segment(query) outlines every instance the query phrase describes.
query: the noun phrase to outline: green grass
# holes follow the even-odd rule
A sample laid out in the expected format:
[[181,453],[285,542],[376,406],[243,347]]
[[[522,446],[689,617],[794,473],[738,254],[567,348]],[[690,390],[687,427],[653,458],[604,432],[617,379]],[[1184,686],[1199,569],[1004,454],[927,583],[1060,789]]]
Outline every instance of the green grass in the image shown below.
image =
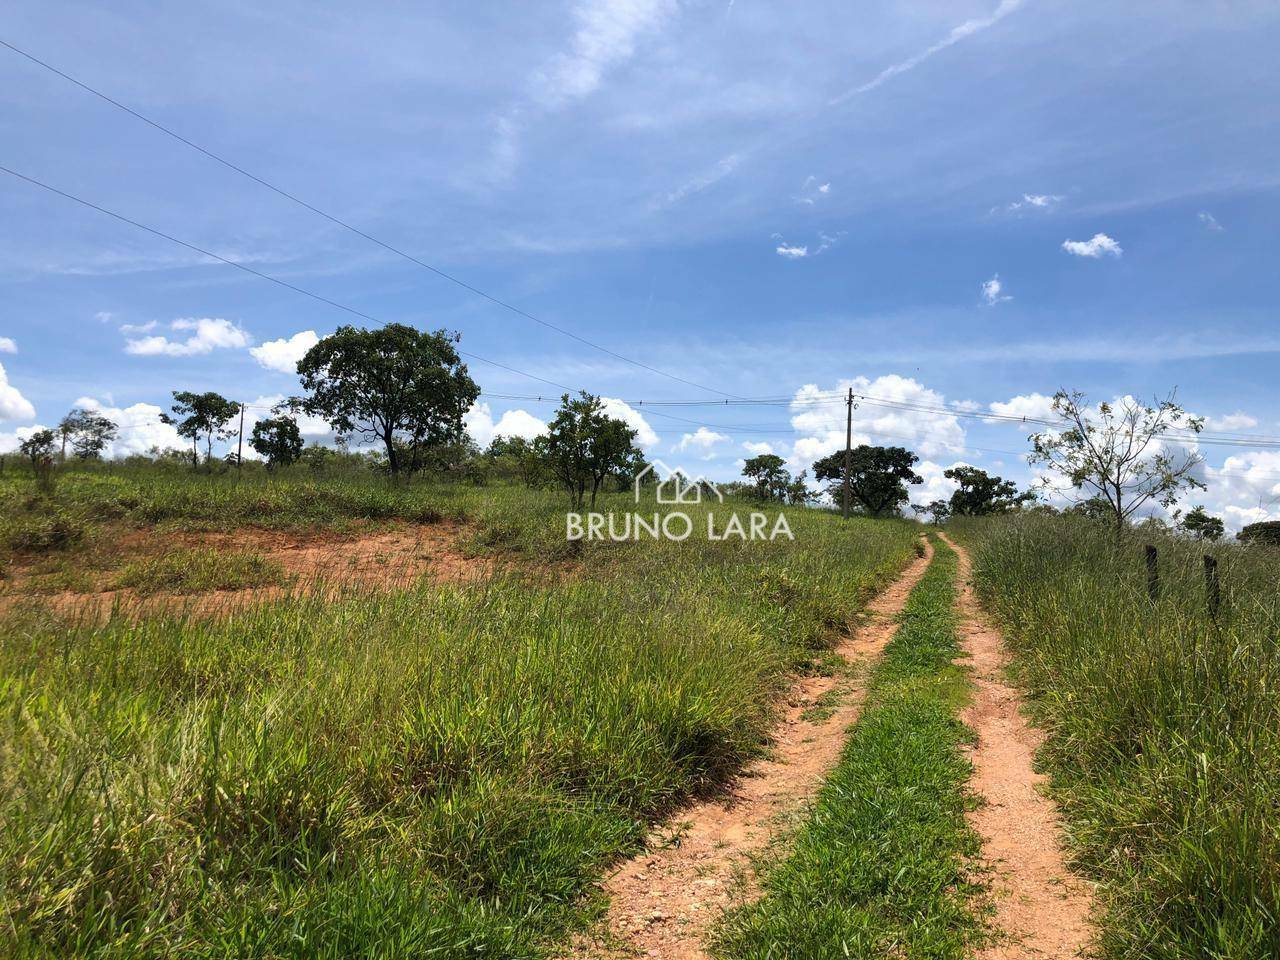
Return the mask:
[[810,821],[798,831],[790,856],[766,871],[763,898],[728,915],[720,931],[715,953],[727,960],[773,960],[853,957],[964,958],[981,930],[972,875],[979,841],[965,821],[966,789],[970,768],[960,749],[970,734],[955,717],[968,692],[964,672],[952,662],[958,654],[954,608],[955,553],[939,542],[932,564],[908,600],[899,630],[871,677],[867,700],[839,764],[822,789]]
[[187,593],[241,589],[288,583],[285,571],[279,564],[251,551],[221,551],[211,548],[185,548],[131,562],[124,566],[111,583],[111,589],[131,589],[143,594],[163,592]]
[[[1280,955],[1280,580],[1280,553],[1264,548],[1199,544],[1137,531],[1119,543],[1105,526],[1027,514],[957,527],[974,548],[976,581],[983,601],[1005,624],[1022,683],[1049,738],[1042,756],[1066,815],[1074,852],[1081,868],[1098,881],[1105,910],[1100,945],[1104,957],[1260,959]],[[1223,608],[1217,624],[1206,616],[1202,556],[1216,554],[1223,583]],[[1162,597],[1154,604],[1148,599],[1142,547],[1148,542],[1159,548]]]
[[[913,553],[913,526],[789,510],[795,543],[648,543],[583,546],[572,575],[557,581],[504,575],[474,585],[350,593],[338,599],[299,593],[213,621],[179,615],[60,619],[24,604],[0,624],[0,955],[23,957],[539,957],[587,918],[591,885],[612,860],[636,848],[649,822],[720,781],[765,749],[773,703],[792,671],[813,667],[874,589],[895,575]],[[564,500],[511,488],[423,490],[384,494],[421,503],[459,503],[507,549],[534,550],[563,536]],[[196,494],[167,489],[146,493],[147,511],[189,503],[198,518],[215,514]],[[219,492],[236,517],[257,516],[248,491]],[[303,493],[269,490],[297,517],[312,509]],[[63,480],[57,495],[92,500]],[[339,489],[329,502],[354,502]]]

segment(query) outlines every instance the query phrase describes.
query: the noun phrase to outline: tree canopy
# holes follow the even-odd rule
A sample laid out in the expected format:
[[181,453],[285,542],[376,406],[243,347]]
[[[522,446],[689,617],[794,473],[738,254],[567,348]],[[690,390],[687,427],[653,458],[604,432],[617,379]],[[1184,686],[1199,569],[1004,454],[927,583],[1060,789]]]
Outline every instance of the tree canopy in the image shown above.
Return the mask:
[[[1189,416],[1171,395],[1149,406],[1128,397],[1090,408],[1083,393],[1060,391],[1053,396],[1053,411],[1064,423],[1032,436],[1033,451],[1028,462],[1046,467],[1066,482],[1069,490],[1080,492],[1077,502],[1100,499],[1118,532],[1144,504],[1153,501],[1167,507],[1174,504],[1184,490],[1206,486],[1193,473],[1203,459],[1197,451],[1177,442],[1189,433],[1191,439],[1204,428],[1203,418]],[[1177,430],[1185,431],[1182,438],[1171,432]]]
[[192,441],[192,457],[193,469],[199,465],[198,442],[200,437],[205,437],[206,463],[212,464],[212,446],[215,439],[224,440],[230,438],[232,432],[227,425],[240,413],[241,405],[211,391],[198,394],[190,391],[173,391],[172,414],[161,414],[162,422],[173,425],[179,435]]
[[1019,493],[1014,483],[975,467],[965,465],[950,468],[944,471],[944,477],[956,481],[959,485],[950,498],[948,505],[950,514],[958,516],[977,516],[1009,512],[1036,498],[1033,492]]
[[[906,486],[921,484],[924,480],[912,470],[919,457],[904,448],[860,445],[853,448],[850,454],[849,488],[851,497],[858,512],[880,517],[898,514],[909,498]],[[814,463],[814,476],[821,481],[828,481],[827,491],[838,504],[843,490],[845,452],[838,451]]]
[[750,487],[752,495],[761,500],[798,505],[810,500],[813,496],[806,483],[807,474],[803,471],[794,478],[786,468],[784,458],[774,454],[761,454],[744,461],[742,474],[751,482]]
[[427,333],[399,323],[369,330],[343,326],[308,350],[296,367],[304,388],[311,393],[299,402],[305,412],[325,418],[340,434],[356,434],[384,445],[389,471],[394,475],[419,468],[425,449],[459,440],[463,434],[463,417],[480,393],[454,346],[461,337],[443,330]]
[[93,411],[82,408],[75,408],[63,418],[56,430],[62,441],[62,456],[65,461],[66,446],[69,441],[75,455],[80,460],[97,459],[109,444],[118,437],[118,426],[114,421]]
[[562,396],[561,404],[548,426],[548,432],[535,440],[534,447],[544,459],[558,483],[569,491],[576,507],[582,507],[588,488],[592,507],[604,480],[612,475],[621,484],[629,483],[646,465],[643,453],[635,443],[637,433],[624,422],[606,414],[601,399],[584,391],[575,400],[567,394]]
[[273,471],[280,466],[288,466],[298,461],[304,449],[304,442],[295,419],[286,415],[279,415],[261,420],[254,424],[249,444],[265,460],[268,471]]

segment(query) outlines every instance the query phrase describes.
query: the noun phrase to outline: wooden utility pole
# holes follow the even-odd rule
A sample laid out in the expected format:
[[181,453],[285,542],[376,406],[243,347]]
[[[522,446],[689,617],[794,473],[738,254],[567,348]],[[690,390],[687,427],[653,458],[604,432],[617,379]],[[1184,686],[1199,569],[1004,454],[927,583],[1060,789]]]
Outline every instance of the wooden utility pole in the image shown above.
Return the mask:
[[237,452],[237,476],[239,477],[242,472],[242,455],[243,437],[244,415],[244,404],[241,402],[240,407],[239,430]]
[[847,398],[846,442],[843,465],[842,504],[842,517],[848,520],[849,512],[852,426],[853,394],[849,387]]

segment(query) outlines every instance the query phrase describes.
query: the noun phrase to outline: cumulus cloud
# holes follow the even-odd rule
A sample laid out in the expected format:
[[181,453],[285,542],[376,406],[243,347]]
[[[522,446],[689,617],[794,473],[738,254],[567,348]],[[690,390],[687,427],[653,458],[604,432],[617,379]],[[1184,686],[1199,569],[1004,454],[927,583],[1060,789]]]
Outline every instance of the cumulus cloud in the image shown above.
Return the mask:
[[[1007,401],[989,403],[989,411],[1002,417],[1013,417],[1042,420],[1054,420],[1061,419],[1053,412],[1053,397],[1034,392],[1030,394],[1016,396]],[[993,423],[998,421],[993,419],[986,421]]]
[[[125,349],[126,353],[143,356],[160,356],[181,357],[207,354],[216,349],[236,349],[246,347],[252,343],[252,339],[242,328],[228,320],[217,318],[182,318],[172,322],[169,327],[172,331],[190,333],[185,339],[171,339],[163,335],[153,335],[127,339]],[[127,326],[120,328],[127,336],[155,326],[140,328]]]
[[944,477],[944,472],[952,467],[970,465],[962,461],[957,461],[944,465],[931,460],[923,460],[914,467],[915,472],[925,481],[918,485],[908,485],[909,502],[915,504],[926,505],[935,500],[949,500],[952,494],[959,486],[958,482]]
[[1217,221],[1213,214],[1206,211],[1202,211],[1198,213],[1198,218],[1203,225],[1211,232],[1224,232],[1225,228]]
[[1068,240],[1064,241],[1061,248],[1066,252],[1075,256],[1098,259],[1104,256],[1121,257],[1124,252],[1118,242],[1104,233],[1099,232],[1088,241],[1078,241]]
[[[853,414],[853,444],[903,445],[928,458],[964,449],[965,433],[957,417],[946,411],[945,397],[912,379],[890,374],[872,379],[864,377],[840,381],[834,391],[824,391],[810,383],[796,391],[791,406],[793,428],[800,434],[789,462],[793,469],[808,468],[815,460],[844,447],[846,410],[839,397],[852,387],[855,394],[870,398],[858,401]],[[910,404],[914,409],[884,406],[879,400]]]
[[745,451],[753,456],[771,454],[776,453],[773,445],[767,442],[762,442],[748,441],[741,444]]
[[1219,417],[1206,417],[1205,425],[1208,430],[1215,431],[1230,431],[1254,428],[1260,423],[1255,417],[1241,412],[1237,412]]
[[35,414],[34,407],[21,393],[18,389],[10,384],[4,367],[0,364],[0,420],[24,420],[34,418]]
[[680,441],[673,446],[673,452],[695,452],[703,459],[713,459],[716,454],[714,448],[719,444],[729,441],[730,437],[712,430],[704,426],[700,426],[692,433],[683,434]]
[[649,448],[659,443],[659,437],[641,413],[620,399],[605,397],[600,397],[605,412],[610,416],[623,421],[632,429],[637,431],[636,441],[642,448]]
[[92,397],[79,397],[73,406],[93,411],[115,422],[119,429],[117,439],[107,447],[103,454],[108,457],[121,457],[137,454],[145,454],[153,447],[187,449],[190,443],[180,437],[173,426],[161,421],[162,408],[153,404],[137,403],[124,407],[115,406]]
[[1227,457],[1220,468],[1206,467],[1203,478],[1208,490],[1190,492],[1180,505],[1185,510],[1194,504],[1203,504],[1210,513],[1222,516],[1228,528],[1235,531],[1250,523],[1280,518],[1280,451],[1245,451]]
[[0,336],[0,353],[16,354],[18,352],[16,343],[12,338]]
[[297,422],[300,434],[306,437],[314,438],[327,437],[333,433],[332,427],[324,418],[282,408],[277,415],[276,408],[284,404],[288,398],[283,394],[278,394],[260,396],[246,404],[245,434],[247,438],[250,434],[253,426],[260,420],[279,415],[286,415],[293,418]]
[[267,369],[287,374],[296,374],[297,364],[309,349],[317,344],[320,339],[314,330],[306,330],[295,334],[291,337],[263,342],[260,346],[251,348],[250,353],[261,366]]
[[992,278],[981,283],[981,295],[984,303],[989,306],[993,306],[999,303],[1012,300],[1012,296],[1003,294],[1003,286],[997,273]]
[[465,429],[480,447],[486,447],[496,438],[501,437],[506,438],[519,437],[530,440],[547,432],[547,425],[535,416],[521,409],[505,411],[498,420],[494,421],[491,409],[487,403],[480,402],[473,405],[463,418]]

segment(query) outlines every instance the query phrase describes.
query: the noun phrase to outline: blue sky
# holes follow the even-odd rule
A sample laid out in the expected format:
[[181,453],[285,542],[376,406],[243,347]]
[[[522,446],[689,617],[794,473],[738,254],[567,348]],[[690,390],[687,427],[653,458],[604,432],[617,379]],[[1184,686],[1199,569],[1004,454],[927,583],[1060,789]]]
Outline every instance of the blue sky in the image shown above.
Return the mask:
[[[1280,38],[1280,9],[1274,3],[1113,3],[998,0],[866,4],[580,0],[545,4],[373,3],[350,7],[295,3],[11,3],[0,36],[316,205],[533,314],[650,366],[737,396],[791,397],[807,385],[980,410],[1043,410],[1042,396],[1067,386],[1099,399],[1170,391],[1221,431],[1280,435],[1273,369],[1280,349],[1275,252],[1280,211],[1280,76],[1271,64]],[[127,422],[121,452],[168,439],[154,415],[173,389],[215,389],[260,406],[296,390],[296,378],[280,371],[296,348],[352,319],[342,313],[0,174],[0,450],[87,398]],[[2,47],[0,51],[0,164],[384,320],[460,330],[463,349],[537,375],[622,400],[688,400],[718,396],[645,371],[490,304],[274,195]],[[663,408],[688,423],[622,407],[654,454],[726,479],[763,442],[801,466],[843,439],[842,410]],[[972,462],[1027,481],[1025,429],[950,415],[859,409],[858,437],[913,446],[926,461],[920,500],[946,492],[942,468]],[[1238,524],[1280,514],[1280,451],[1205,447],[1211,490],[1196,496]],[[482,441],[496,428],[529,433],[550,405],[488,397],[470,421]],[[555,388],[475,361],[471,372],[488,393],[544,396]]]

